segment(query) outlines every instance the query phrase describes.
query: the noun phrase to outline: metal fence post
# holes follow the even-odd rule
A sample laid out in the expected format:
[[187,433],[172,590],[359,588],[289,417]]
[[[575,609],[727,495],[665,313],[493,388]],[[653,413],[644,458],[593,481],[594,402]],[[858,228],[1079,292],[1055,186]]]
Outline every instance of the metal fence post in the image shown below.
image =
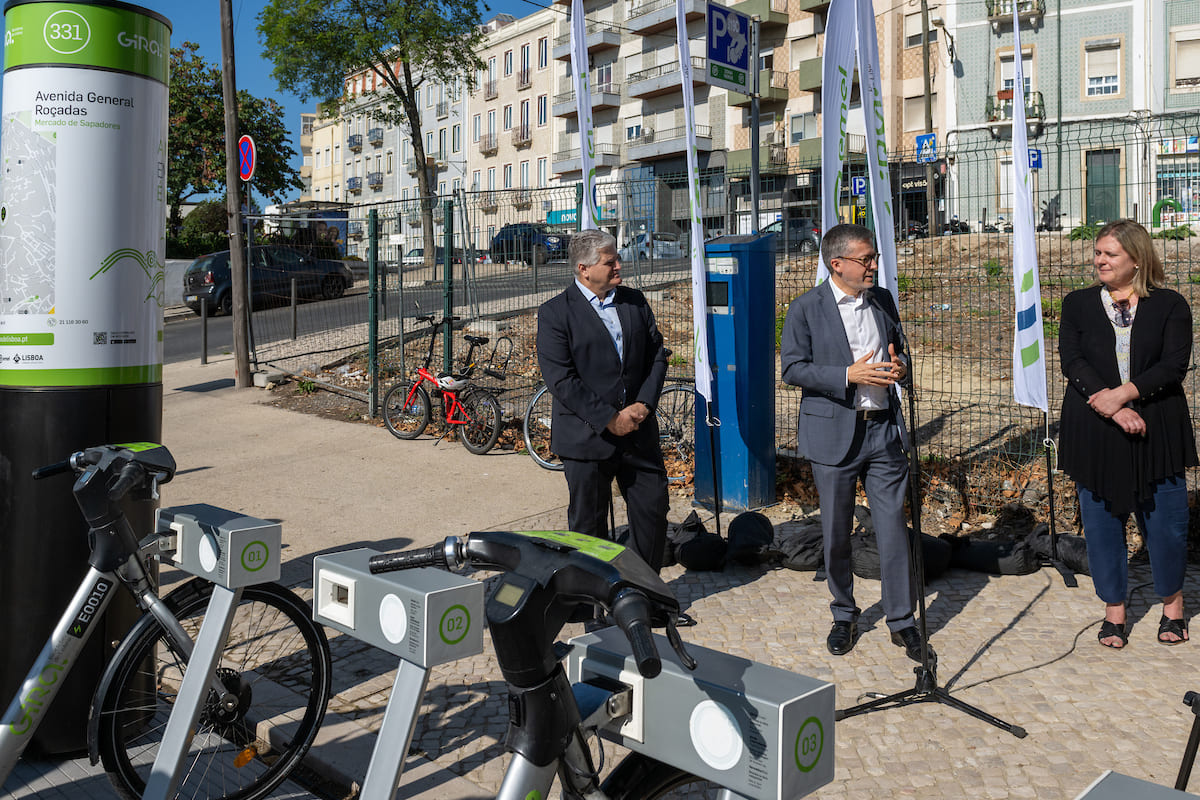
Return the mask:
[[369,238],[368,259],[368,377],[369,383],[368,412],[369,418],[375,418],[378,414],[379,388],[379,370],[378,347],[379,326],[378,291],[378,209],[370,209],[368,217],[368,234]]
[[[453,201],[447,200],[443,202],[444,225],[443,284],[443,317],[448,318],[453,315],[453,271],[451,267],[453,252]],[[443,329],[443,368],[446,373],[452,372],[453,360],[453,324],[447,324]]]

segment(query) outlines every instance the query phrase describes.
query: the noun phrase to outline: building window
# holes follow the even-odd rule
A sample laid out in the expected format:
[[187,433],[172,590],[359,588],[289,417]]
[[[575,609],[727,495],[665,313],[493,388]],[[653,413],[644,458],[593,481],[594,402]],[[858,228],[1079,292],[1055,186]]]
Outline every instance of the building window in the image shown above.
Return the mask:
[[386,158],[385,162],[386,166],[386,173],[390,175],[393,171],[394,167],[393,160],[394,162],[394,155],[393,151],[389,150],[386,153]]
[[522,100],[520,107],[520,114],[519,118],[521,127],[524,129],[528,128],[530,121],[530,101],[526,100]]
[[513,74],[513,50],[508,50],[503,54],[504,64],[503,63],[504,69],[503,75],[507,77]]
[[1193,28],[1173,34],[1174,44],[1172,55],[1172,86],[1176,89],[1200,89],[1200,28]]
[[[1014,54],[1010,52],[1000,56],[1000,89],[1005,90],[1013,90],[1015,85]],[[1027,96],[1031,90],[1032,83],[1033,63],[1032,53],[1024,53],[1022,56],[1023,92]]]
[[519,168],[520,182],[520,188],[526,188],[529,186],[529,161],[522,161]]
[[[926,131],[925,100],[924,94],[916,97],[905,98],[903,109],[903,131]],[[936,106],[937,94],[932,94],[931,99],[931,108]]]
[[538,69],[545,69],[548,65],[548,41],[547,37],[541,37],[538,41]]
[[[905,37],[904,46],[909,47],[920,46],[922,43],[922,15],[919,13],[907,14],[904,19],[904,35]],[[937,28],[928,31],[928,40],[931,44],[937,40]]]
[[608,63],[596,67],[595,72],[593,91],[598,92],[607,92],[611,90],[613,62]]
[[447,129],[443,127],[439,129],[438,136],[438,149],[439,159],[444,160],[448,151],[447,150]]
[[472,180],[471,187],[473,191],[478,191],[480,187],[480,183],[481,173],[478,169],[472,172]]
[[512,113],[512,105],[508,104],[503,107],[503,130],[510,130],[512,127],[513,118]]
[[429,108],[433,107],[435,102],[435,94],[433,90],[433,86],[427,87],[426,96],[426,107]]
[[521,46],[520,57],[520,66],[522,70],[528,70],[531,66],[531,45],[527,43]]
[[537,97],[537,123],[539,127],[543,127],[548,124],[548,96],[544,94]]
[[796,144],[805,139],[811,139],[819,135],[815,113],[806,113],[792,116],[790,120],[790,140],[791,144]]
[[760,53],[759,60],[759,70],[773,70],[773,48],[764,50]]
[[487,118],[488,122],[487,127],[487,131],[489,135],[496,133],[496,113],[494,109],[487,112]]
[[507,189],[512,187],[512,164],[505,164],[503,167],[503,188]]
[[547,164],[547,159],[543,157],[538,159],[537,166],[537,183],[538,187],[545,187],[547,184],[548,175]]
[[478,143],[481,135],[481,115],[477,114],[473,116],[472,123],[472,139],[473,143]]
[[487,65],[488,80],[494,80],[496,77],[496,58],[494,57],[489,57]]
[[1119,39],[1105,39],[1107,40],[1085,42],[1086,84],[1085,91],[1087,97],[1097,97],[1120,94],[1120,70],[1121,48]]
[[487,174],[487,188],[489,191],[495,189],[495,167],[489,167]]
[[458,154],[461,150],[461,124],[456,124],[452,126],[452,151]]

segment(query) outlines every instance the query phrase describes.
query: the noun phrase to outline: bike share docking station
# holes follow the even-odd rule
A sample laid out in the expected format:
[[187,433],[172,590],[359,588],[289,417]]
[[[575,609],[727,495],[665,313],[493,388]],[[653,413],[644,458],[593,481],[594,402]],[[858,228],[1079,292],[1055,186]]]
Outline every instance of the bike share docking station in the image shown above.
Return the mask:
[[377,574],[369,572],[369,559],[380,551],[364,548],[314,558],[314,620],[399,657],[400,663],[360,794],[361,800],[391,800],[398,787],[431,667],[483,652],[484,584],[443,570],[427,568]]
[[720,420],[720,426],[707,426],[707,405],[698,393],[696,401],[695,503],[713,510],[746,511],[775,503],[775,305],[774,234],[720,236],[705,245],[707,318],[709,330],[709,355],[712,368],[713,416]]
[[158,509],[156,516],[156,533],[161,535],[159,555],[180,569],[214,584],[212,594],[181,683],[176,703],[167,723],[160,748],[142,796],[143,800],[167,800],[175,795],[181,776],[184,758],[204,705],[244,587],[279,580],[282,531],[280,525],[205,504]]
[[688,643],[688,649],[698,665],[694,671],[683,666],[665,636],[654,634],[663,666],[650,691],[639,675],[624,634],[615,626],[571,639],[565,668],[573,686],[599,677],[633,686],[632,711],[613,738],[621,745],[705,779],[746,798],[757,800],[793,800],[831,782],[834,777],[834,684]]

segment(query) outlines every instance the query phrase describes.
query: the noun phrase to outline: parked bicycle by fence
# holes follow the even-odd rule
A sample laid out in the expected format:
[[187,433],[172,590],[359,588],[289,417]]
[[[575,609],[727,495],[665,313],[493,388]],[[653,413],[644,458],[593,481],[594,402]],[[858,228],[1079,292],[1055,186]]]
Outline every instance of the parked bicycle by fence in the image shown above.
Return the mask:
[[[695,413],[694,388],[691,383],[673,382],[664,387],[655,410],[668,479],[672,481],[684,481],[694,473]],[[552,397],[547,386],[542,385],[534,394],[525,412],[523,420],[523,440],[527,452],[538,465],[545,469],[559,471],[563,468],[561,460],[551,449],[552,411]]]
[[[180,702],[185,670],[198,648],[198,634],[214,593],[214,584],[197,577],[160,599],[151,559],[169,564],[182,549],[176,530],[150,532],[139,541],[121,506],[126,497],[145,502],[158,498],[157,487],[173,478],[177,465],[165,446],[148,443],[97,446],[74,453],[65,461],[34,471],[35,480],[62,473],[75,473],[74,497],[89,525],[90,567],[6,712],[0,730],[0,784],[11,773],[89,637],[120,583],[130,590],[143,615],[121,641],[98,684],[89,719],[88,737],[91,761],[101,760],[117,793],[126,800],[142,798],[160,749],[170,754],[174,744],[187,742],[173,797],[212,800],[258,800],[273,791],[299,763],[314,740],[331,694],[329,646],[323,629],[312,621],[309,606],[291,591],[272,582],[239,588],[228,606],[229,633],[222,648],[217,640],[216,667],[197,687],[198,708]],[[197,712],[186,738],[170,739],[168,721],[175,711]],[[189,510],[221,511],[209,506],[187,506]],[[236,520],[247,520],[241,515],[222,511]]]
[[[433,374],[430,370],[438,332],[446,325],[452,326],[460,317],[447,317],[435,322],[432,315],[423,315],[416,318],[430,325],[429,347],[421,367],[417,369],[415,379],[404,379],[392,386],[385,395],[383,405],[385,424],[393,435],[401,439],[415,439],[425,431],[432,419],[431,396],[440,398],[442,407],[442,417],[448,432],[455,432],[466,449],[475,454],[484,454],[491,450],[499,438],[501,426],[501,408],[493,393],[473,381],[477,371],[497,381],[505,380],[505,373],[491,365],[496,359],[495,347],[487,365],[477,364],[475,358],[478,349],[490,343],[487,337],[465,335],[464,339],[470,344],[464,369],[459,373]],[[511,353],[511,341],[503,336],[496,344],[508,340]]]

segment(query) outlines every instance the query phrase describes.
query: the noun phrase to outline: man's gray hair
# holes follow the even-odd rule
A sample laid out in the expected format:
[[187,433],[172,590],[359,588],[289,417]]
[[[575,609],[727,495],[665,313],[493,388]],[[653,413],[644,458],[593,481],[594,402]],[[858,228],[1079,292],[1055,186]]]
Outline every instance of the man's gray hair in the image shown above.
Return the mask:
[[577,272],[580,265],[590,266],[600,262],[600,251],[609,248],[616,250],[616,239],[609,233],[598,230],[586,230],[571,235],[568,247],[568,260],[572,267],[573,272]]
[[875,246],[875,236],[871,230],[863,226],[855,224],[844,223],[833,226],[821,239],[821,252],[823,260],[827,269],[832,272],[832,259],[845,257],[853,243],[865,243]]

